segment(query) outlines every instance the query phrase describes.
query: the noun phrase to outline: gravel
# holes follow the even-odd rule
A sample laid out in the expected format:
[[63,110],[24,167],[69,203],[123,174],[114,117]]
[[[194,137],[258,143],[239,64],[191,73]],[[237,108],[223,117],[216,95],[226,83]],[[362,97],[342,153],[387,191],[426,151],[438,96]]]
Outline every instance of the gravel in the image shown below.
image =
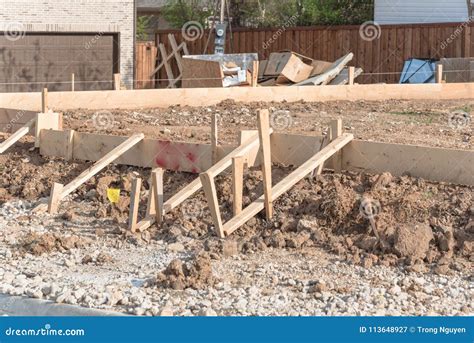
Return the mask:
[[[107,219],[88,218],[91,210],[85,201],[75,220],[70,221],[46,215],[30,215],[34,204],[18,201],[2,205],[0,221],[0,293],[23,296],[92,308],[110,310],[134,315],[163,316],[205,316],[226,315],[249,316],[341,316],[454,315],[473,315],[474,278],[468,269],[450,270],[449,275],[408,271],[402,266],[391,267],[376,265],[366,268],[348,261],[321,248],[309,247],[295,249],[269,248],[263,252],[239,254],[232,243],[225,243],[225,254],[213,257],[212,270],[218,281],[214,286],[199,290],[187,289],[180,291],[158,288],[153,279],[175,259],[190,260],[189,247],[194,242],[191,238],[178,242],[167,242],[150,239],[142,240],[114,233],[117,228]],[[20,250],[19,243],[24,235],[31,231],[38,233],[49,232],[88,238],[88,244],[37,256]],[[71,205],[65,200],[65,207]]]

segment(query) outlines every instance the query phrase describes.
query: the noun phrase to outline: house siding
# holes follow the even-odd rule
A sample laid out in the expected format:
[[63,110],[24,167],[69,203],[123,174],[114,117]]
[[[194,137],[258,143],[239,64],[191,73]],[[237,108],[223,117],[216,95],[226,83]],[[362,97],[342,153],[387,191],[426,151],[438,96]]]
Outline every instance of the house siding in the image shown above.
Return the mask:
[[429,23],[463,22],[469,20],[468,9],[468,2],[464,0],[380,0],[375,0],[374,20],[380,24],[404,24]]
[[97,34],[110,33],[118,34],[119,40],[119,47],[120,71],[124,84],[129,88],[133,88],[134,58],[134,27],[135,7],[134,0],[0,0],[0,31],[7,31],[12,23],[22,23],[25,32],[78,33],[93,33]]

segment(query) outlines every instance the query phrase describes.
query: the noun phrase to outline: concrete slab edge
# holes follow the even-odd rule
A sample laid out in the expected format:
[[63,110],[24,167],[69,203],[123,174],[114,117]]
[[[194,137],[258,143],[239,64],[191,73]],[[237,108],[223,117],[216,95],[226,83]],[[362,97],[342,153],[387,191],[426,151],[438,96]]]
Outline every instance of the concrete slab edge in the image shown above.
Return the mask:
[[30,298],[18,296],[13,296],[4,294],[0,294],[0,314],[5,314],[9,316],[123,316],[124,314],[117,312],[85,308],[79,306],[66,304],[58,304],[51,301]]

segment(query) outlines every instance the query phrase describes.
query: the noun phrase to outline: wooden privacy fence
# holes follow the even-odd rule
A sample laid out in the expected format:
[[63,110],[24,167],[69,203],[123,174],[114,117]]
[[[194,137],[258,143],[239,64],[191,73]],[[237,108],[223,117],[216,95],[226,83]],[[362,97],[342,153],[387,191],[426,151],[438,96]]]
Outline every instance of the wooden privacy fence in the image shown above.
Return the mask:
[[[357,80],[358,83],[376,83],[380,82],[395,83],[399,81],[404,61],[410,58],[427,58],[438,59],[444,57],[474,57],[474,23],[444,23],[442,24],[389,25],[373,25],[369,27],[359,26],[302,27],[263,29],[235,29],[232,34],[227,34],[226,52],[231,53],[258,52],[260,59],[266,59],[272,51],[291,50],[318,60],[334,61],[348,52],[354,52],[354,58],[350,65],[363,68],[364,72]],[[213,35],[206,49],[209,31],[205,30],[195,39],[187,39],[187,44],[190,54],[213,53]],[[160,30],[156,35],[156,44],[163,43],[168,51],[172,50],[167,37],[169,33],[174,34],[178,43],[183,42],[182,30]],[[166,73],[162,71],[154,78],[167,80]],[[168,82],[160,81],[155,83],[157,87],[164,87]],[[178,66],[172,63],[173,71],[178,71]],[[159,63],[162,56],[158,56]]]
[[135,65],[136,69],[135,78],[135,89],[140,89],[155,88],[155,81],[150,76],[154,69],[157,57],[157,48],[153,42],[138,42],[136,45],[136,60]]

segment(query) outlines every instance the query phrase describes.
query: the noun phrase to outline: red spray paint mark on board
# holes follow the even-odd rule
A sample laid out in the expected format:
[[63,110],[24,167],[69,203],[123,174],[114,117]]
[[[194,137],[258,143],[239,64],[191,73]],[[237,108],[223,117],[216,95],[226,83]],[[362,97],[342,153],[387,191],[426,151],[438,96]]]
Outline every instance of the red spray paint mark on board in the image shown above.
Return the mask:
[[198,161],[201,151],[201,145],[181,143],[175,143],[168,141],[157,141],[155,160],[156,165],[162,168],[178,171],[185,171],[195,173],[199,173]]

